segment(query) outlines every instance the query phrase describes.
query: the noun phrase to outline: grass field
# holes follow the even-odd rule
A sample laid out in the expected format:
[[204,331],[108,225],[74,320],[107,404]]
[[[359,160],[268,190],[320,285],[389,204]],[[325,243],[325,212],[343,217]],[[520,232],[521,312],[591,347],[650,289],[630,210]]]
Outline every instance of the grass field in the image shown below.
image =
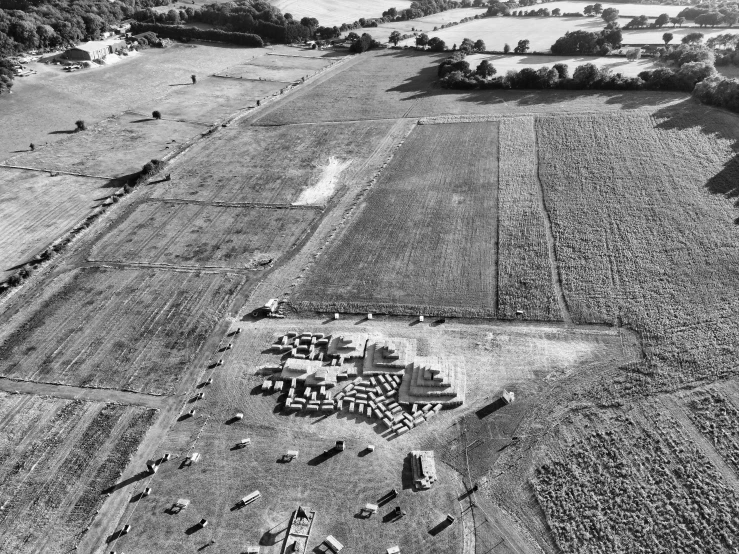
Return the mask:
[[202,78],[224,68],[264,54],[269,50],[237,47],[212,43],[193,43],[188,45],[180,44],[163,49],[153,48],[108,67],[70,73],[62,71],[58,66],[35,63],[29,66],[40,72],[35,76],[15,81],[12,95],[3,95],[0,99],[0,107],[5,125],[4,132],[0,138],[0,159],[4,159],[15,150],[26,149],[31,141],[38,145],[64,138],[64,131],[74,129],[74,122],[79,119],[85,120],[89,126],[103,119],[178,91],[177,84],[190,82],[190,75],[195,74]]
[[[602,2],[603,9],[612,8],[619,10],[620,15],[624,17],[633,17],[644,15],[654,19],[663,13],[667,13],[671,17],[676,16],[686,6],[663,4],[613,3]],[[569,1],[559,1],[549,2],[539,7],[545,7],[551,10],[558,8],[564,13],[572,13],[577,12],[582,13],[584,8],[590,3],[583,1]],[[526,10],[532,8],[523,8]]]
[[736,373],[737,339],[735,322],[739,314],[739,302],[734,294],[739,256],[739,228],[734,221],[738,215],[731,199],[736,195],[737,166],[734,152],[739,136],[736,116],[686,103],[683,109],[665,109],[651,116],[646,114],[555,117],[540,117],[537,121],[539,169],[556,241],[556,253],[567,303],[576,322],[620,322],[642,333],[648,363],[624,387],[670,388],[701,380],[731,376]]
[[409,7],[411,2],[407,0],[371,0],[359,2],[355,0],[313,0],[309,3],[302,0],[271,0],[271,4],[280,9],[282,13],[291,13],[296,20],[306,17],[315,17],[322,26],[339,26],[344,23],[351,23],[361,18],[378,18],[389,8],[394,7],[400,11]]
[[[121,521],[131,524],[133,531],[108,547],[134,553],[199,549],[214,539],[218,548],[228,552],[243,551],[247,545],[260,545],[262,554],[280,553],[287,517],[299,505],[311,506],[317,513],[317,522],[306,552],[312,552],[329,533],[355,552],[381,552],[396,543],[405,552],[423,551],[438,554],[462,551],[462,522],[458,498],[464,491],[462,479],[467,470],[448,466],[439,445],[459,442],[458,418],[464,413],[479,421],[478,428],[491,449],[484,467],[492,463],[497,449],[508,442],[524,412],[513,406],[479,419],[475,412],[484,408],[507,386],[514,386],[526,398],[535,396],[544,383],[543,375],[552,380],[576,370],[581,363],[594,367],[624,359],[619,333],[585,333],[557,328],[518,328],[487,325],[410,326],[403,320],[380,319],[361,323],[360,329],[374,336],[397,336],[415,340],[424,354],[452,352],[470,368],[467,402],[462,409],[441,412],[437,418],[405,435],[387,441],[382,423],[342,411],[326,416],[286,415],[276,409],[278,394],[263,395],[259,390],[263,377],[256,368],[274,364],[277,356],[264,350],[279,335],[289,330],[341,333],[356,332],[355,320],[324,323],[321,319],[241,321],[242,334],[230,337],[234,348],[224,354],[225,364],[204,376],[213,376],[213,385],[201,388],[205,398],[185,405],[196,410],[196,416],[175,423],[158,452],[171,452],[173,456],[150,481],[132,486],[129,492],[134,499],[144,486],[152,486],[152,496],[129,505]],[[410,450],[435,446],[439,480],[428,492],[411,490],[406,459]],[[369,519],[358,518],[358,510],[368,502],[373,503],[390,488],[398,488],[400,496]],[[339,438],[347,441],[347,451],[324,460],[320,455]],[[237,510],[237,500],[255,489],[263,495],[255,504]],[[399,523],[385,523],[382,518],[398,504],[408,513]],[[191,505],[178,515],[164,513],[178,497],[191,499]],[[429,533],[449,512],[458,522],[436,535]],[[287,449],[299,449],[299,458],[286,465],[277,461]],[[180,463],[192,452],[201,453],[202,461],[184,469]],[[202,517],[209,519],[208,528],[187,532]],[[242,451],[232,447],[243,438],[251,438],[251,445]],[[242,422],[227,423],[238,410],[244,414]],[[362,452],[368,443],[377,446],[374,453]],[[470,453],[474,469],[482,462]],[[627,336],[631,356],[637,354]]]
[[284,253],[294,247],[296,243],[306,232],[318,213],[315,209],[280,209],[253,207],[229,207],[155,201],[141,204],[102,241],[97,243],[90,255],[92,259],[184,266],[251,268],[269,267]]
[[[512,49],[516,46],[519,40],[526,39],[530,41],[530,48],[532,52],[548,52],[557,39],[562,36],[568,31],[580,31],[597,32],[603,29],[605,22],[599,18],[579,17],[495,17],[481,19],[427,33],[431,37],[437,37],[445,41],[446,45],[451,49],[454,44],[460,45],[465,37],[474,40],[482,39],[485,43],[487,50],[502,51],[505,44],[509,44]],[[415,45],[415,39],[410,38],[398,45]],[[622,26],[628,23],[629,19],[619,18],[619,22]]]
[[534,320],[562,320],[563,316],[555,296],[546,233],[547,220],[542,208],[542,195],[536,172],[534,117],[515,117],[500,120],[499,143],[498,265],[498,305],[497,318],[502,319],[515,319],[519,310],[523,312],[520,318]]
[[133,114],[122,114],[116,117],[107,119],[83,132],[77,133],[70,131],[66,139],[36,150],[17,155],[7,160],[6,164],[49,170],[70,172],[88,175],[114,178],[128,176],[139,172],[144,164],[155,158],[161,159],[176,147],[178,142],[182,143],[208,129],[204,125],[165,119],[158,120]]
[[144,408],[22,395],[12,395],[0,392],[0,528],[0,549],[4,552],[31,553],[36,552],[61,553],[71,551],[103,502],[102,491],[115,483],[153,421],[156,411]]
[[532,55],[519,56],[474,54],[465,58],[472,68],[477,67],[482,60],[486,59],[496,68],[498,76],[503,76],[509,71],[519,71],[524,68],[538,69],[542,67],[551,67],[555,64],[563,63],[568,66],[571,76],[578,66],[588,63],[593,64],[602,69],[608,69],[614,73],[620,73],[626,76],[637,76],[641,71],[653,70],[662,66],[655,62],[653,58],[644,58],[634,61],[629,61],[624,57],[579,57]]
[[415,313],[428,310],[432,313],[494,315],[496,302],[497,174],[497,149],[498,127],[495,122],[419,126],[411,133],[388,166],[352,223],[319,262],[294,300],[295,305],[311,310],[328,311]]
[[5,325],[0,336],[0,357],[3,375],[15,378],[76,385],[115,388],[161,394],[171,392],[178,377],[226,311],[230,300],[246,278],[227,274],[185,273],[171,271],[90,268],[76,270],[61,276],[47,286],[42,296],[34,300],[24,311]]
[[330,65],[333,58],[319,57],[276,55],[267,55],[256,58],[250,62],[233,66],[221,71],[216,75],[240,79],[263,79],[288,83],[308,76]]
[[[332,158],[352,164],[335,177],[334,190],[340,188],[347,180],[360,173],[376,145],[382,141],[393,125],[392,121],[363,122],[343,125],[327,125],[259,128],[246,125],[233,126],[220,132],[192,148],[187,157],[171,166],[172,181],[158,185],[154,195],[159,198],[175,198],[200,201],[236,202],[287,204],[297,201],[302,193],[321,182]],[[324,193],[321,203],[325,203],[334,191]]]
[[731,33],[731,29],[724,28],[704,28],[700,29],[693,27],[673,28],[669,26],[662,29],[651,29],[629,30],[623,32],[623,42],[625,45],[634,44],[664,44],[662,37],[664,33],[668,32],[672,33],[674,37],[670,44],[673,45],[679,45],[683,37],[691,33],[699,32],[703,34],[706,40],[714,36],[728,32]]
[[95,208],[103,197],[110,195],[115,189],[107,188],[108,180],[62,175],[50,177],[48,173],[0,167],[0,258],[4,262],[0,269],[0,280],[11,273],[14,267],[25,262],[44,249],[57,237],[69,231]]
[[487,8],[459,8],[441,12],[417,19],[390,22],[381,24],[375,28],[371,28],[367,30],[375,39],[381,42],[388,42],[389,35],[394,31],[398,31],[402,34],[406,34],[414,32],[423,33],[433,33],[435,28],[439,28],[445,24],[456,22],[468,17],[482,16],[485,12]]
[[350,121],[361,119],[420,117],[450,114],[500,114],[546,112],[595,112],[631,110],[638,108],[650,109],[681,101],[688,96],[683,93],[672,93],[600,91],[464,91],[443,89],[436,83],[438,62],[446,55],[392,50],[366,53],[348,62],[328,79],[319,81],[296,92],[266,111],[255,120],[257,125],[280,125],[305,122]]

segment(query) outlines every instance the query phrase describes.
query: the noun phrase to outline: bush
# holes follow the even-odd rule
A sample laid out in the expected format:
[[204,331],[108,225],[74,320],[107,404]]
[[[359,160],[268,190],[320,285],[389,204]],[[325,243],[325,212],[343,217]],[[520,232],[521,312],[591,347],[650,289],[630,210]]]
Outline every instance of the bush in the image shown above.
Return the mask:
[[78,132],[86,130],[86,124],[84,120],[78,120],[75,122],[76,128],[76,132]]
[[152,113],[152,117],[157,120],[160,120],[162,116],[161,117],[161,113],[157,110],[154,110]]
[[362,53],[372,48],[373,42],[372,36],[367,33],[363,33],[359,39],[351,44],[350,51],[354,53]]
[[143,167],[141,173],[141,177],[145,178],[155,173],[161,169],[165,164],[165,163],[158,159],[152,159],[151,161],[146,163]]

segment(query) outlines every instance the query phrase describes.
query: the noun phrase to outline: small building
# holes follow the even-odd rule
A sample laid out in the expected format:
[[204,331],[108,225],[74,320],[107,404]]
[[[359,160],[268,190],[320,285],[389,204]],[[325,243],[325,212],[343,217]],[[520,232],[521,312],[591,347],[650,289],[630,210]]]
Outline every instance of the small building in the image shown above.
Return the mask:
[[325,543],[332,552],[337,553],[341,551],[344,547],[336,538],[329,534],[324,541]]
[[89,41],[67,50],[64,55],[66,59],[78,61],[91,61],[103,59],[108,55],[127,48],[124,40],[116,39],[101,41]]

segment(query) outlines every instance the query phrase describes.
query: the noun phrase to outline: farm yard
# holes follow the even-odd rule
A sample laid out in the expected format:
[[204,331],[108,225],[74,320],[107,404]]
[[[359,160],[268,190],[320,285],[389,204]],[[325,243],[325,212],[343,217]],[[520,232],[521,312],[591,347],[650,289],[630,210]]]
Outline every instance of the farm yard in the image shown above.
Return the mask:
[[130,262],[168,266],[212,267],[241,269],[245,268],[254,269],[271,266],[283,253],[293,248],[308,229],[318,214],[317,209],[218,206],[172,202],[151,201],[137,206],[125,220],[102,241],[97,244],[90,255],[90,259],[95,260]]
[[155,416],[155,411],[148,408],[4,393],[0,393],[0,551],[23,553],[39,552],[60,553],[73,550],[85,528],[93,518],[105,499],[101,492],[114,484],[135,451]]
[[19,314],[5,324],[0,335],[0,358],[3,376],[19,379],[68,384],[78,386],[116,388],[156,394],[171,393],[179,375],[192,359],[228,308],[230,300],[247,277],[225,273],[189,273],[164,270],[91,267],[75,270],[59,276]]
[[[497,203],[497,153],[498,125],[493,122],[417,126],[404,142],[354,220],[316,267],[294,299],[293,305],[302,310],[358,312],[419,313],[454,315],[494,315],[496,300],[496,262],[497,222],[494,214]],[[477,222],[474,228],[465,225],[469,221]]]
[[[542,387],[544,374],[552,381],[572,372],[583,363],[594,370],[638,355],[633,338],[610,330],[583,332],[558,328],[514,328],[491,325],[408,325],[407,321],[388,317],[366,322],[356,318],[327,323],[318,318],[283,321],[239,322],[240,334],[227,333],[233,347],[224,355],[225,365],[205,374],[213,379],[212,384],[199,389],[205,396],[186,405],[196,409],[196,416],[177,422],[158,450],[173,455],[149,481],[137,483],[128,493],[135,498],[144,487],[152,487],[153,495],[130,505],[122,520],[138,531],[116,539],[111,546],[129,553],[202,547],[214,539],[221,550],[233,551],[248,545],[260,545],[262,553],[281,552],[289,513],[300,505],[309,506],[318,513],[306,552],[312,551],[328,533],[356,552],[379,552],[396,543],[405,551],[460,552],[462,526],[456,524],[437,534],[429,532],[449,514],[462,518],[457,497],[464,492],[463,469],[453,470],[437,458],[438,481],[428,492],[411,489],[407,452],[458,438],[452,424],[462,414],[485,408],[507,386],[513,385],[524,397],[534,397]],[[343,411],[320,415],[288,414],[277,408],[284,399],[280,393],[261,393],[264,375],[258,368],[273,365],[278,357],[264,348],[286,331],[316,329],[333,334],[356,333],[357,324],[370,336],[395,336],[417,341],[423,354],[455,351],[459,363],[488,370],[467,373],[471,380],[464,408],[441,412],[435,419],[405,435],[389,439],[381,422]],[[486,416],[481,427],[497,434],[502,417],[509,436],[484,442],[494,445],[507,443],[523,412],[509,412],[515,405]],[[391,488],[399,489],[399,499],[383,506],[370,518],[358,516],[365,503],[374,503]],[[249,506],[237,507],[238,499],[257,489],[263,497]],[[394,524],[382,520],[398,504],[408,515]],[[330,457],[322,454],[339,439],[347,441],[347,450]],[[178,498],[190,499],[189,507],[175,515],[166,512]],[[299,450],[298,458],[288,463],[278,463],[286,450]],[[201,458],[187,468],[182,462],[196,451]],[[206,529],[193,530],[194,524],[202,518],[209,520]],[[241,450],[233,446],[248,437],[251,443]],[[366,444],[375,444],[375,452],[366,452]],[[241,421],[232,420],[236,412],[244,413]]]

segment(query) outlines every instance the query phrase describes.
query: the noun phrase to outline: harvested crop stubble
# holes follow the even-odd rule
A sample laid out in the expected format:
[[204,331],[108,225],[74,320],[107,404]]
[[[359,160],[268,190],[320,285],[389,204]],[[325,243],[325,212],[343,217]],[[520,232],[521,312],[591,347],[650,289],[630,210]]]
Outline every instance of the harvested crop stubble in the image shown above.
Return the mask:
[[710,440],[712,444],[730,467],[739,475],[739,409],[725,396],[718,391],[714,389],[695,393],[688,403],[688,414],[703,435]]
[[172,165],[172,179],[165,188],[159,185],[155,197],[205,201],[269,203],[290,203],[296,201],[302,192],[319,181],[331,157],[353,163],[337,177],[338,188],[360,170],[363,164],[394,125],[393,120],[357,123],[275,127],[232,126],[197,144],[189,151],[188,156]]
[[0,517],[0,552],[69,552],[105,498],[100,493],[115,483],[156,416],[155,410],[136,407],[19,395],[11,396],[0,392],[0,420],[4,426],[0,430],[0,496],[4,499]]
[[292,247],[307,230],[319,211],[314,209],[280,209],[264,207],[241,207],[162,202],[149,202],[140,205],[117,227],[95,246],[91,255],[92,259],[213,267],[250,268],[254,269],[269,265]]
[[294,298],[296,307],[312,311],[383,312],[406,314],[423,312],[431,314],[495,316],[496,272],[497,148],[498,122],[418,126],[399,149],[350,225],[335,240],[325,256],[321,256]]
[[7,324],[0,335],[0,365],[4,376],[73,385],[117,388],[154,393],[168,393],[226,310],[232,297],[246,279],[242,276],[161,270],[141,270],[88,268],[74,271],[59,277],[59,281],[50,283],[46,293],[33,301],[26,309]]
[[736,287],[739,276],[739,229],[732,221],[737,215],[724,195],[735,195],[738,168],[732,148],[739,136],[739,119],[729,114],[688,104],[682,110],[662,109],[658,118],[642,113],[537,118],[540,173],[550,213],[564,292],[574,320],[583,323],[621,323],[637,330],[642,337],[647,361],[634,366],[622,386],[625,390],[670,389],[685,383],[728,376],[736,372],[739,308]]
[[534,130],[534,117],[503,118],[500,122],[499,146],[499,199],[498,216],[499,220],[498,253],[498,319],[514,319],[518,310],[524,311],[522,318],[532,320],[561,320],[562,316],[554,294],[551,269],[545,229],[548,223],[541,209],[541,191],[537,176],[536,141]]
[[739,496],[698,448],[691,444],[690,438],[675,419],[659,414],[659,406],[649,404],[640,415],[635,409],[628,415],[605,416],[600,412],[579,423],[606,431],[592,431],[555,454],[552,461],[538,469],[531,483],[558,546],[566,553],[599,554],[619,554],[629,552],[669,552],[679,554],[696,552],[731,553],[739,532]]

